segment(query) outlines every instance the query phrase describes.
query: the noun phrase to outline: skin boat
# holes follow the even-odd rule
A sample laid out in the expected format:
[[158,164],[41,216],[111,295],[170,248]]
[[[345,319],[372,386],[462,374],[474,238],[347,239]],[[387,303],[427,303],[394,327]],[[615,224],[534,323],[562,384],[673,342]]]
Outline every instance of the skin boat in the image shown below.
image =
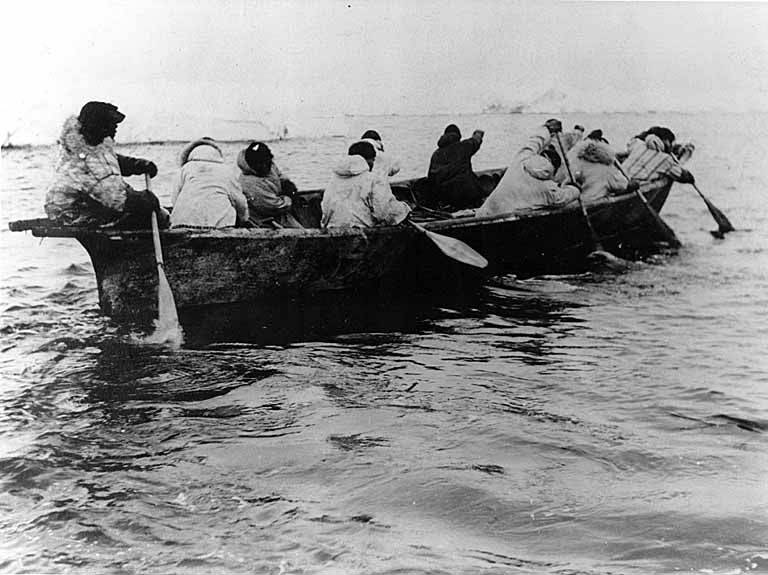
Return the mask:
[[[462,240],[489,260],[489,267],[479,270],[447,258],[422,232],[409,225],[368,228],[319,229],[321,190],[300,191],[294,199],[295,213],[302,223],[316,227],[303,229],[176,229],[161,231],[164,269],[179,309],[205,305],[246,302],[272,297],[305,297],[314,293],[343,290],[365,293],[369,290],[443,291],[449,286],[475,285],[492,275],[511,273],[523,278],[546,273],[572,273],[585,269],[587,256],[593,249],[593,239],[576,202],[558,209],[492,217],[452,216],[431,210],[415,209],[412,215],[426,230]],[[44,218],[10,222],[11,231],[31,231],[35,237],[72,237],[83,245],[93,262],[102,312],[117,319],[139,319],[156,314],[158,277],[151,230],[89,229],[59,226]],[[638,251],[657,249],[663,239],[643,203],[634,193],[607,198],[588,206],[589,218],[605,249],[619,255],[636,258]],[[395,196],[414,203],[423,178],[392,183]],[[666,182],[642,191],[649,204],[659,212],[667,197],[672,183]],[[480,173],[495,184],[504,170],[490,170]]]

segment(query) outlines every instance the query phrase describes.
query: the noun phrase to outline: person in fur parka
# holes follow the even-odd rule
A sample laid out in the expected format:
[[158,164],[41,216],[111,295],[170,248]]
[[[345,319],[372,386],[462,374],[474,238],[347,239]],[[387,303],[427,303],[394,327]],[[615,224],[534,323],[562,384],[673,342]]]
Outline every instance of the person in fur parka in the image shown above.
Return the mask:
[[[682,183],[694,184],[695,180],[691,172],[682,167],[681,163],[690,156],[693,150],[692,144],[675,147],[675,134],[667,128],[656,126],[634,137],[629,143],[622,162],[622,166],[626,174],[640,185],[641,189],[654,185],[660,181],[676,181]],[[686,154],[683,158],[676,157],[673,153],[675,149]]]
[[518,213],[534,209],[550,209],[565,205],[577,198],[579,194],[578,188],[570,184],[559,184],[553,179],[561,164],[561,158],[552,142],[563,128],[560,121],[551,119],[538,129],[518,152],[494,190],[477,211],[477,216],[491,216]]
[[284,176],[273,159],[273,155],[270,149],[265,143],[254,141],[238,153],[237,164],[240,171],[238,178],[244,194],[248,202],[250,224],[257,227],[271,227],[275,224],[280,227],[302,228],[301,223],[291,214],[292,206],[292,196],[297,191],[295,184]]
[[48,218],[61,225],[94,227],[120,223],[121,227],[149,227],[151,211],[156,211],[161,225],[167,223],[168,215],[160,206],[157,197],[149,191],[134,190],[122,177],[147,173],[151,178],[157,174],[157,166],[151,161],[119,155],[114,150],[114,138],[117,126],[126,117],[111,103],[90,101],[83,106],[78,116],[71,116],[64,123],[59,141],[59,159],[56,167],[54,181],[47,191],[45,209]]
[[[581,198],[583,202],[588,203],[597,201],[609,195],[615,195],[626,191],[629,183],[627,179],[615,165],[616,154],[607,142],[601,139],[587,138],[574,146],[567,154],[568,163],[575,179],[581,185]],[[568,181],[568,175],[561,172],[557,176],[561,181]]]

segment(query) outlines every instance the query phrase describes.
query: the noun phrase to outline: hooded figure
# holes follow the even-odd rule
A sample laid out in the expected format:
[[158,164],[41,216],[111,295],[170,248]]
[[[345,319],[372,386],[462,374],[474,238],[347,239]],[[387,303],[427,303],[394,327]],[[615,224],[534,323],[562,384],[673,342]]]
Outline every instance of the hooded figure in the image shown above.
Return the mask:
[[399,161],[384,151],[384,146],[382,142],[381,137],[377,131],[373,130],[367,130],[362,136],[360,141],[367,142],[374,146],[376,153],[376,157],[374,163],[373,171],[380,173],[383,177],[388,178],[397,174],[400,170],[400,165]]
[[432,154],[427,176],[435,203],[446,203],[453,207],[461,209],[475,207],[481,202],[484,196],[484,192],[473,171],[471,158],[481,147],[484,134],[483,130],[475,130],[470,138],[462,140],[459,128],[455,124],[450,124],[445,128],[444,133],[438,140],[437,144],[438,148]]
[[59,140],[59,157],[55,172],[55,178],[46,195],[45,211],[49,219],[63,225],[72,226],[98,226],[120,222],[138,227],[148,227],[150,223],[149,215],[154,210],[158,212],[160,221],[167,220],[167,213],[163,214],[156,196],[148,191],[135,191],[122,177],[147,173],[153,178],[157,172],[155,164],[147,160],[117,155],[114,150],[114,137],[117,126],[125,117],[114,105],[102,102],[87,102],[81,110],[79,116],[71,116],[65,121]]
[[604,137],[602,129],[596,129],[587,134],[587,139],[602,142],[606,144],[610,143]]
[[561,206],[577,198],[579,194],[579,188],[569,184],[560,185],[553,179],[560,165],[560,155],[551,143],[552,138],[549,130],[543,125],[528,141],[526,145],[519,151],[494,190],[477,212],[477,216],[489,216],[512,213],[529,210]]
[[322,213],[322,228],[347,226],[354,227],[372,227],[378,225],[395,225],[401,223],[410,214],[410,207],[405,203],[397,200],[392,193],[388,183],[372,171],[376,155],[373,145],[367,142],[357,142],[349,148],[348,154],[333,170],[333,177],[325,189],[321,203]]
[[584,202],[594,202],[612,194],[619,194],[625,191],[629,183],[627,179],[615,165],[616,154],[602,137],[601,131],[598,138],[593,138],[594,132],[587,139],[575,145],[567,154],[568,161],[574,177],[581,185],[581,197]]
[[297,220],[290,215],[292,204],[291,196],[296,190],[295,185],[289,180],[284,177],[273,159],[272,152],[266,144],[253,141],[238,154],[237,165],[240,170],[239,181],[248,203],[251,224],[258,225],[267,220],[275,221],[283,227],[303,227]]
[[171,226],[213,227],[217,228],[233,226],[238,222],[248,221],[248,210],[247,201],[233,172],[223,161],[223,155],[218,145],[212,139],[205,138],[191,142],[181,153],[181,169],[177,177],[172,190],[173,210],[171,214]]

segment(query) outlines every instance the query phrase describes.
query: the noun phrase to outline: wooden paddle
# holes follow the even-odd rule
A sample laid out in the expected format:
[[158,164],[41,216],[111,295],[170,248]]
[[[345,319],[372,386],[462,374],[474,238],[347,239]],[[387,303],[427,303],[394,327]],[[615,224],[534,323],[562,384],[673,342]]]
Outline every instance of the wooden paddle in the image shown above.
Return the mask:
[[468,245],[458,239],[432,232],[417,224],[409,219],[408,223],[427,237],[447,256],[455,260],[468,265],[480,268],[485,268],[488,264],[487,259]]
[[592,224],[582,199],[580,186],[575,182],[561,139],[558,132],[555,132],[555,134],[568,175],[571,183],[579,188],[578,202],[582,213],[591,236],[595,249],[594,251],[609,253],[604,250],[601,242]]
[[[156,211],[152,210],[151,221],[155,256],[158,273],[158,315],[156,332],[151,339],[160,343],[167,342],[178,342],[181,331],[179,327],[178,316],[173,293],[167,279],[164,269],[163,257]],[[146,189],[151,192],[151,183],[149,174],[145,174]]]
[[[634,192],[643,204],[648,213],[649,213],[667,242],[669,244],[673,247],[680,247],[682,244],[677,237],[675,233],[661,217],[657,211],[653,208],[638,188],[635,188]],[[630,181],[630,179],[618,161],[614,159],[614,165],[627,180]]]
[[[718,225],[718,232],[711,232],[718,237],[723,237],[724,234],[735,230],[728,218],[710,201],[704,195],[696,185],[695,183],[691,183],[692,186],[704,201],[713,218]],[[692,145],[686,145],[683,153],[677,160],[678,165],[692,156],[693,147]]]
[[693,187],[702,198],[713,218],[718,225],[718,230],[720,235],[736,230],[725,215],[710,201],[707,198],[698,188],[695,183],[691,183]]

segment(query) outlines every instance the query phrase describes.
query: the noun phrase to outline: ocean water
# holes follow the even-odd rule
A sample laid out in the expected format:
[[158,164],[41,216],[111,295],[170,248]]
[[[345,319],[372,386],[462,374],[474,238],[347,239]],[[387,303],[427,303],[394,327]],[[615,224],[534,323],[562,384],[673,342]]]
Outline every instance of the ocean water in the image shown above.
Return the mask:
[[[39,217],[56,152],[53,146],[3,152],[0,216],[0,573],[148,574],[187,573],[347,574],[530,573],[577,574],[705,573],[726,574],[768,572],[768,170],[768,115],[567,115],[563,122],[601,128],[614,145],[653,124],[665,124],[698,147],[690,166],[701,189],[739,229],[721,240],[708,233],[717,227],[693,188],[676,184],[662,214],[685,245],[680,251],[633,263],[626,271],[533,279],[497,278],[477,293],[427,300],[407,296],[326,298],[271,307],[226,306],[183,315],[187,343],[179,350],[143,344],[140,331],[114,324],[98,312],[95,280],[87,254],[75,241],[8,232],[7,221]],[[474,162],[477,169],[504,166],[528,131],[546,118],[535,116],[346,117],[349,138],[322,135],[271,143],[278,165],[303,188],[323,186],[335,158],[366,128],[379,130],[389,151],[401,158],[403,178],[423,175],[437,138],[447,123],[486,129],[486,139]],[[154,189],[165,200],[182,143],[122,145],[121,152],[153,159],[161,168]],[[224,148],[231,162],[243,144],[229,143]]]

